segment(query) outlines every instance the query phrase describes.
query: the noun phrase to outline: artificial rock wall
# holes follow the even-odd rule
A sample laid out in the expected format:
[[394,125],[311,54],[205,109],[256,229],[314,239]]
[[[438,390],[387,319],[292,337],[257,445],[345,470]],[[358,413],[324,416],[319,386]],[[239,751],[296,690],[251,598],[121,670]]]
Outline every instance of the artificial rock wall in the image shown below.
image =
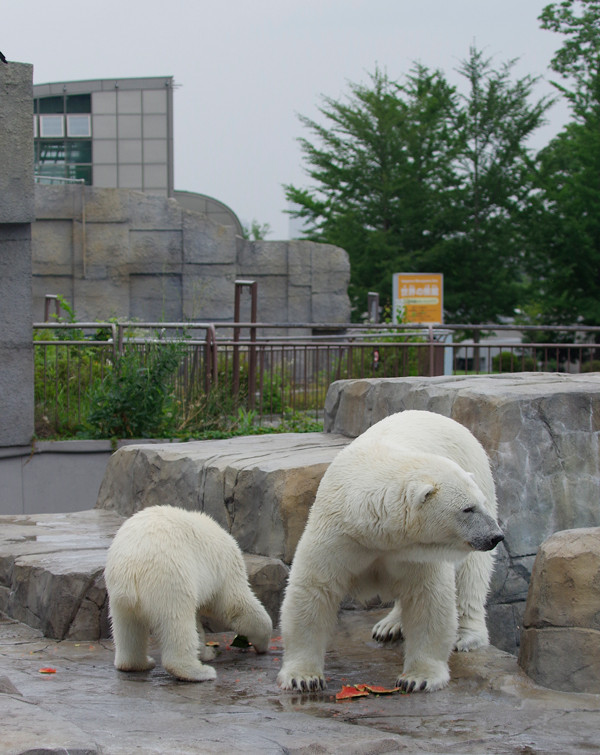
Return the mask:
[[[132,191],[76,186],[36,186],[33,234],[33,279],[34,319],[43,320],[45,294],[63,295],[74,307],[79,320],[104,320],[110,317],[155,321],[225,321],[234,319],[234,280],[250,279],[258,282],[258,321],[274,323],[345,323],[350,321],[350,305],[347,293],[350,271],[347,253],[338,247],[303,241],[249,241],[238,236],[234,227],[215,223],[206,215],[185,209],[175,200]],[[249,305],[241,319],[249,320]]]
[[31,273],[31,224],[34,219],[32,105],[33,68],[30,64],[12,63],[0,65],[0,321],[2,325],[0,332],[0,446],[27,445],[33,436],[33,350],[31,334],[32,318]]

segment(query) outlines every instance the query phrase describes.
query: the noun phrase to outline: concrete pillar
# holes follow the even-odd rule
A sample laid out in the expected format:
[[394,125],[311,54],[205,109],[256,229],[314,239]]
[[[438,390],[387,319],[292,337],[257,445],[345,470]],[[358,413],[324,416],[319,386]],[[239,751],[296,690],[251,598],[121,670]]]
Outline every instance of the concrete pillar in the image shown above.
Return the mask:
[[14,63],[0,63],[0,325],[0,446],[25,445],[31,442],[34,429],[33,352],[32,340],[31,225],[34,219],[33,148],[33,65]]

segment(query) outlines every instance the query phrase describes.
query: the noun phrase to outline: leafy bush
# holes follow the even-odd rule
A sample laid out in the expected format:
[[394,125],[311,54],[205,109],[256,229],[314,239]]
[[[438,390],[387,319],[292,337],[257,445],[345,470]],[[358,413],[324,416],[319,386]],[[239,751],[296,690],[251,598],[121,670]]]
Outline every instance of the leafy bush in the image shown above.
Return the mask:
[[159,437],[173,434],[175,429],[175,402],[172,390],[172,377],[179,366],[183,350],[179,343],[148,344],[143,352],[130,347],[118,357],[112,369],[100,384],[92,390],[90,401],[90,412],[84,424],[83,436],[94,438],[128,438]]
[[537,370],[537,365],[536,360],[532,357],[524,357],[509,351],[503,351],[492,358],[492,368],[494,372],[528,372]]
[[581,367],[581,372],[583,373],[596,372],[600,372],[600,360],[594,360],[584,363]]

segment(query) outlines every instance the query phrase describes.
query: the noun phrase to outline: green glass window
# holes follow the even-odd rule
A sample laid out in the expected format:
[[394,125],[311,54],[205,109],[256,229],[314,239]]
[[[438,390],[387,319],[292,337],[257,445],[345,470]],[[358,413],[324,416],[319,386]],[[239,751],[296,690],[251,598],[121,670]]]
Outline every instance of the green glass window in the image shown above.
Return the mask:
[[91,141],[74,141],[66,143],[67,161],[70,163],[92,163],[92,145]]
[[68,165],[69,173],[69,178],[74,178],[79,180],[83,179],[88,186],[92,184],[92,165]]
[[80,94],[78,95],[67,95],[66,100],[66,113],[83,114],[91,114],[91,94]]
[[37,150],[36,161],[40,163],[65,163],[65,145],[64,141],[50,142],[52,141],[40,141],[37,145]]
[[64,100],[62,96],[53,96],[51,97],[44,97],[39,99],[39,112],[42,114],[62,114],[64,111]]

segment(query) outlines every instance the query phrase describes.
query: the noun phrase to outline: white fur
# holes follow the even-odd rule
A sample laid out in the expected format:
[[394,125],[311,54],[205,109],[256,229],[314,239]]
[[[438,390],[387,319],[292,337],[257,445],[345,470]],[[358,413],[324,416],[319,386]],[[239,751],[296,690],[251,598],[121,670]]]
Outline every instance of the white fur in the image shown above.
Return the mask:
[[115,649],[115,667],[123,671],[140,671],[152,668],[155,664],[147,654],[148,636],[152,633],[160,643],[163,667],[177,678],[190,681],[203,681],[217,678],[214,668],[201,663],[214,657],[214,650],[205,647],[204,629],[196,618],[198,611],[216,617],[237,633],[247,636],[257,652],[266,652],[271,635],[272,623],[265,609],[251,591],[241,551],[234,538],[207,515],[170,506],[153,506],[140,511],[124,522],[118,531],[108,551],[105,575]]
[[340,452],[323,477],[304,532],[296,552],[281,613],[285,654],[278,681],[284,689],[310,690],[325,687],[323,666],[326,646],[335,625],[340,600],[348,593],[364,599],[377,594],[384,600],[396,601],[391,613],[374,627],[374,637],[388,640],[404,634],[404,668],[396,683],[410,690],[437,690],[449,682],[448,658],[452,648],[467,649],[488,643],[484,608],[493,562],[490,552],[473,551],[474,547],[488,547],[502,536],[496,521],[495,489],[486,453],[470,431],[454,421],[430,412],[408,411],[383,419]]

